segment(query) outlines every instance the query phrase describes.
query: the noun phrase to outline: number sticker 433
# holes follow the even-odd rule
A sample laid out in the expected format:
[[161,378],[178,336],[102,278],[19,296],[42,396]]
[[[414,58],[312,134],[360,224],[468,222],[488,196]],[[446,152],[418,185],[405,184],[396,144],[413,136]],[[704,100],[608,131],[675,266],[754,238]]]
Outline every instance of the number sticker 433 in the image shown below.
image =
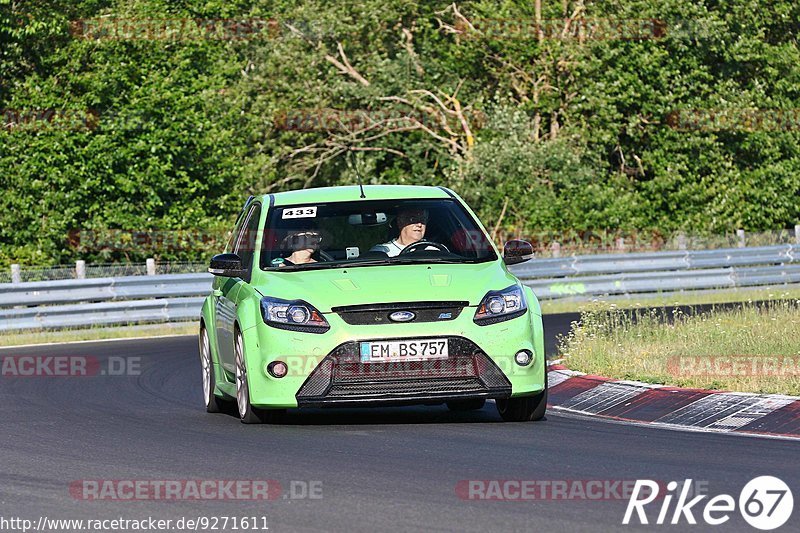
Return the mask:
[[303,207],[284,209],[282,213],[282,219],[305,218],[315,218],[317,213],[317,209],[316,205],[311,207]]

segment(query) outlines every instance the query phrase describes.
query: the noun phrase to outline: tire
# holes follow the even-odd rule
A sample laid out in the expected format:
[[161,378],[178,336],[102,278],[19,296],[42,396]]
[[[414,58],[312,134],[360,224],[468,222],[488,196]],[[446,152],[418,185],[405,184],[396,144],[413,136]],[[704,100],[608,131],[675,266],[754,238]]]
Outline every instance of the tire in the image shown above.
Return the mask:
[[485,404],[485,399],[481,398],[474,399],[452,401],[446,402],[447,406],[449,410],[458,412],[467,411],[471,411],[478,410],[483,408]]
[[237,329],[235,337],[235,371],[237,402],[237,409],[239,417],[242,423],[249,424],[271,423],[277,421],[284,414],[285,410],[266,410],[253,407],[250,402],[249,385],[248,386],[246,363],[245,365],[243,342],[241,334]]
[[201,326],[199,337],[199,348],[202,377],[202,384],[204,396],[204,404],[208,413],[214,413],[227,412],[229,407],[229,403],[214,394],[216,379],[211,354],[207,330],[205,326]]
[[496,404],[498,412],[504,422],[517,422],[538,421],[544,418],[546,412],[547,402],[547,386],[543,391],[533,396],[504,399],[497,399]]

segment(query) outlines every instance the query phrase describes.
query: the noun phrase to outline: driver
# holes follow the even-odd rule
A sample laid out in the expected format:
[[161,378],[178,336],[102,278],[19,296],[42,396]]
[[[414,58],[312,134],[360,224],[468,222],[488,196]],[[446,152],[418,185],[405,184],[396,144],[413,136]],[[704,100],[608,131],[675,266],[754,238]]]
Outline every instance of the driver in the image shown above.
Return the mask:
[[319,250],[322,239],[322,234],[317,230],[313,229],[290,231],[281,244],[281,249],[286,250],[291,250],[292,252],[287,258],[277,258],[272,262],[280,267],[318,262],[312,256],[315,252]]
[[386,243],[376,245],[371,248],[370,251],[384,252],[390,257],[398,256],[405,248],[424,239],[429,216],[427,210],[423,209],[404,209],[398,213],[396,220],[396,224],[400,231],[399,236]]

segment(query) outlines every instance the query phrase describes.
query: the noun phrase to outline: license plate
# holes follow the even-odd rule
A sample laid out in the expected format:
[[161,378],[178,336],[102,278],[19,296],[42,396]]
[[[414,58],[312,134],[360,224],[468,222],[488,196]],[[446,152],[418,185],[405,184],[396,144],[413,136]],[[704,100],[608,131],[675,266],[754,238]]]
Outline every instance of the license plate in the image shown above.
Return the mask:
[[361,342],[360,347],[361,362],[411,361],[434,359],[443,359],[448,357],[448,344],[447,339],[426,339],[422,340],[404,340],[377,342]]

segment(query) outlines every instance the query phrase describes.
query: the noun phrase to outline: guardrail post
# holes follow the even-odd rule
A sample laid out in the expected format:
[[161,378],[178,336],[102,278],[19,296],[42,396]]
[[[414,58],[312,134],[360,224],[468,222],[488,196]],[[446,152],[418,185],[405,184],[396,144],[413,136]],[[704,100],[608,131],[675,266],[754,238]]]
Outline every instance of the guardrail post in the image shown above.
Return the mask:
[[550,246],[552,254],[552,257],[560,257],[561,253],[561,246],[559,242],[553,242]]
[[20,265],[18,264],[12,264],[11,267],[11,282],[14,283],[19,283],[21,282],[21,278]]
[[146,258],[146,264],[147,274],[148,276],[152,276],[156,275],[155,262],[156,261],[152,258],[148,258],[147,260]]
[[745,230],[741,229],[737,229],[737,236],[738,240],[737,247],[741,248],[745,247]]
[[86,269],[85,260],[77,260],[76,263],[76,278],[79,279],[85,279],[86,277]]
[[796,224],[798,225],[795,225],[795,240],[798,245],[800,245],[800,224]]
[[681,232],[681,233],[678,234],[677,238],[677,242],[678,250],[683,251],[687,250],[687,238],[685,234]]

